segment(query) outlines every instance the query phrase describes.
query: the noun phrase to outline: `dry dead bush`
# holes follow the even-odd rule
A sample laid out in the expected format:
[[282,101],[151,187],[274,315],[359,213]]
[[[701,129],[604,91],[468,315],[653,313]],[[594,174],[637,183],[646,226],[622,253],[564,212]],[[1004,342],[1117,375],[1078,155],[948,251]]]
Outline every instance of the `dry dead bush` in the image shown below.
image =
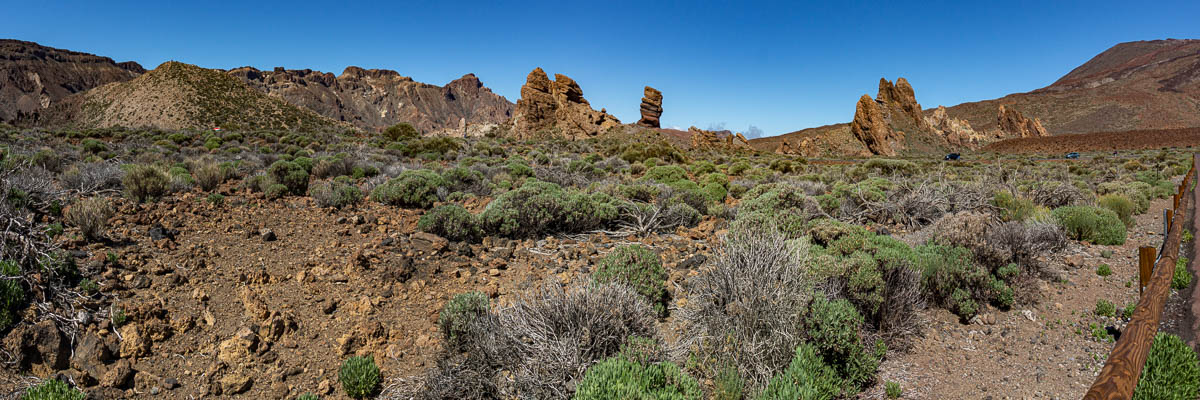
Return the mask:
[[920,334],[919,324],[920,318],[916,311],[926,308],[926,304],[921,289],[921,279],[920,272],[910,266],[898,266],[885,272],[886,291],[884,301],[881,305],[878,324],[878,333],[890,348],[899,349],[907,348],[913,336]]
[[656,338],[656,327],[652,309],[633,289],[621,284],[603,284],[566,289],[556,286],[545,286],[523,295],[514,304],[476,318],[458,347],[460,351],[447,354],[439,363],[438,367],[423,378],[423,384],[410,386],[420,388],[416,398],[440,399],[461,398],[512,398],[567,399],[573,394],[573,389],[589,366],[617,353],[630,337]]
[[124,173],[116,163],[108,162],[93,162],[70,166],[60,177],[61,184],[65,189],[72,190],[82,194],[87,194],[99,191],[120,189]]
[[1037,261],[1038,257],[1049,252],[1060,250],[1066,245],[1066,236],[1057,225],[1042,223],[1026,223],[1015,221],[1000,223],[992,214],[965,212],[945,216],[921,232],[922,239],[945,245],[962,246],[972,251],[976,260],[986,267],[992,270],[1011,263],[1017,263],[1027,272],[1038,272],[1042,266]]
[[1029,194],[1030,199],[1036,204],[1047,207],[1052,209],[1065,206],[1087,204],[1089,203],[1090,195],[1073,185],[1063,182],[1047,182],[1031,190]]
[[100,238],[107,225],[107,221],[116,213],[109,199],[102,197],[91,197],[82,199],[76,202],[67,209],[64,214],[64,219],[69,225],[77,227],[85,237],[92,240]]
[[193,176],[197,184],[205,191],[212,191],[225,180],[226,176],[219,164],[210,162],[203,165],[196,169]]
[[811,281],[807,280],[802,266],[806,261],[807,250],[794,242],[788,243],[784,234],[772,225],[752,225],[735,222],[711,266],[688,283],[688,306],[678,314],[687,326],[683,348],[695,349],[703,364],[712,366],[714,371],[706,371],[711,377],[715,376],[715,370],[726,365],[735,367],[751,392],[765,386],[769,379],[787,365],[803,338],[802,325],[803,313],[812,296]]

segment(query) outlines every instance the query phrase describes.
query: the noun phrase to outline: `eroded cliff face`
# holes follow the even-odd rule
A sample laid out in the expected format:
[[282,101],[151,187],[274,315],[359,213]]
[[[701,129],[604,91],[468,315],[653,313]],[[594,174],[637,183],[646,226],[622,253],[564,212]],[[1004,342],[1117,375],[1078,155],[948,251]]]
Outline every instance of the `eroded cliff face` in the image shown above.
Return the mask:
[[728,131],[709,131],[700,129],[692,125],[688,130],[691,138],[691,148],[696,149],[712,149],[716,150],[729,149],[749,149],[751,148],[747,139],[740,133],[735,133]]
[[556,136],[577,139],[593,137],[621,125],[619,120],[602,109],[598,111],[594,110],[583,96],[582,88],[572,79],[562,74],[556,74],[554,80],[550,80],[542,68],[536,68],[528,74],[526,83],[521,87],[521,97],[516,104],[511,122],[513,136],[524,138],[542,136]]
[[73,94],[110,83],[128,81],[146,72],[137,62],[124,62],[118,63],[107,57],[53,48],[26,41],[0,39],[0,121],[13,121],[19,117],[37,119],[35,115],[50,107],[62,99]]
[[239,78],[255,89],[335,120],[346,122],[363,129],[376,130],[402,122],[410,123],[423,132],[430,132],[457,128],[463,124],[498,124],[512,117],[513,104],[506,99],[492,92],[473,74],[468,74],[443,86],[421,83],[391,70],[362,68],[350,66],[336,77],[332,73],[309,70],[286,70],[278,67],[271,71],[261,71],[251,67],[243,67],[230,70],[229,74]]

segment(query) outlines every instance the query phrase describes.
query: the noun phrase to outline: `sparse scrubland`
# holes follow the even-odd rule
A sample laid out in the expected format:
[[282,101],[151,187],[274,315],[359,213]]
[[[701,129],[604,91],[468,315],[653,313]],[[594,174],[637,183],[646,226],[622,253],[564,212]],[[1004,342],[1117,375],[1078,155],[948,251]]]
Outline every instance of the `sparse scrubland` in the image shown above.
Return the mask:
[[[1104,246],[1122,245],[1152,201],[1169,197],[1191,159],[1182,151],[1152,150],[1089,158],[1087,162],[1040,162],[986,154],[964,163],[917,157],[831,164],[751,151],[684,149],[651,132],[626,131],[581,141],[422,137],[407,125],[377,133],[347,132],[92,130],[41,131],[0,128],[0,215],[4,244],[0,254],[0,321],[10,373],[43,377],[69,369],[69,381],[49,380],[28,389],[24,398],[74,398],[76,391],[138,398],[173,389],[169,397],[196,395],[362,398],[717,399],[848,399],[876,386],[893,398],[921,388],[878,378],[881,362],[909,350],[922,333],[922,315],[944,309],[964,324],[1037,304],[1040,285],[1064,279],[1052,265],[1057,252],[1081,242]],[[148,291],[179,293],[201,303],[218,294],[194,276],[200,271],[234,267],[211,262],[180,265],[151,262],[153,254],[182,254],[195,261],[211,258],[226,247],[172,244],[181,226],[146,220],[145,214],[168,201],[159,214],[201,206],[209,219],[241,209],[274,221],[310,208],[351,222],[363,210],[407,222],[398,234],[377,239],[374,253],[310,264],[262,277],[253,266],[283,262],[267,252],[217,276],[239,282],[238,297],[255,323],[243,333],[232,334],[240,324],[163,304],[145,308],[128,302]],[[350,325],[333,331],[310,328],[310,313],[327,319],[361,308],[393,307],[427,296],[442,305],[403,322],[420,325],[425,339],[386,334],[398,322],[380,317],[366,334],[340,340]],[[251,311],[256,283],[308,285],[314,279],[384,288],[362,298],[326,293],[286,310]],[[549,256],[582,260],[578,267],[531,264],[551,277],[488,290],[492,281],[547,242],[572,244]],[[1159,337],[1142,381],[1179,382],[1196,376],[1196,359],[1167,354],[1184,344]],[[303,366],[287,364],[279,353],[317,343],[336,343],[330,353]],[[19,339],[55,335],[62,348],[107,346],[95,359],[77,360],[61,350]],[[1080,314],[1078,324],[1129,317],[1108,300]],[[236,221],[239,240],[276,241],[262,221]],[[653,243],[667,236],[700,250],[686,259]],[[417,242],[442,243],[431,252],[456,258],[433,269]],[[461,282],[456,293],[406,292],[441,280]],[[345,238],[371,232],[385,223],[346,222]],[[109,376],[138,358],[141,378]],[[173,365],[169,353],[209,358]],[[1107,277],[1113,270],[1090,265],[1086,275]],[[1182,266],[1175,287],[1192,284]],[[149,232],[129,230],[130,220]]]

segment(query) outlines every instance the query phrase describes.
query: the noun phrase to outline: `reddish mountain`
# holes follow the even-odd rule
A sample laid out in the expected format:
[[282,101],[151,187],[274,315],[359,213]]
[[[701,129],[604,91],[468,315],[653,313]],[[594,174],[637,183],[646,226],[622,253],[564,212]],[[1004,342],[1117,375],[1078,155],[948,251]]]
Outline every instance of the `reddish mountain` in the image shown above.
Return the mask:
[[144,73],[145,69],[135,62],[118,63],[107,57],[43,46],[33,42],[5,39],[0,39],[0,121],[12,121],[22,114],[28,115],[38,113],[70,95],[109,83],[127,81]]
[[474,74],[468,74],[443,86],[421,83],[390,70],[360,68],[351,66],[345,69],[341,75],[311,70],[286,70],[278,67],[271,71],[261,71],[251,67],[236,68],[228,72],[255,89],[335,120],[347,122],[364,129],[378,129],[401,122],[407,122],[426,132],[458,128],[463,124],[489,123],[498,124],[512,117],[513,103],[491,91]]
[[1121,43],[1103,52],[1046,87],[1029,92],[1009,95],[999,99],[961,104],[947,109],[950,116],[968,121],[976,130],[989,130],[997,126],[996,110],[1001,105],[1017,109],[1028,117],[1040,119],[1050,135],[1137,130],[1200,127],[1200,40],[1162,40]]

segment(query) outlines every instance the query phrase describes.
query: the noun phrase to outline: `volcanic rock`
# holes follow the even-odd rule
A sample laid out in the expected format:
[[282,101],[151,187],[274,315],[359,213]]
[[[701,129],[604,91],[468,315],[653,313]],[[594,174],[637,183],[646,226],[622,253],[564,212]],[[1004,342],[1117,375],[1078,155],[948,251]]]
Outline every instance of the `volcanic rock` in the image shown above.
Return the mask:
[[574,139],[593,137],[620,125],[620,121],[603,110],[595,111],[585,99],[581,88],[573,79],[561,74],[555,74],[555,80],[551,81],[541,68],[536,68],[527,75],[527,83],[521,87],[521,98],[517,102],[511,122],[514,135],[519,138],[527,138],[546,135],[559,136]]
[[914,90],[905,78],[899,77],[894,85],[885,78],[880,78],[879,87],[876,100],[885,105],[897,108],[910,118],[916,123],[920,124],[924,121],[920,104],[916,102]]
[[653,128],[660,128],[660,117],[663,111],[662,106],[663,95],[660,91],[651,87],[647,86],[644,89],[644,96],[640,108],[642,118],[638,121],[638,125]]
[[864,94],[857,103],[855,116],[850,126],[851,133],[866,146],[872,154],[892,156],[896,154],[896,143],[903,138],[903,134],[892,130],[888,123],[884,110],[868,95]]
[[997,124],[1002,135],[1006,137],[1017,137],[1021,138],[1030,137],[1040,137],[1048,135],[1040,120],[1036,118],[1031,119],[1026,117],[1018,111],[1011,108],[1006,108],[1003,104],[999,106],[997,117]]
[[949,117],[944,106],[940,106],[929,116],[925,117],[926,122],[931,128],[940,133],[950,146],[972,148],[980,144],[985,139],[984,135],[976,132],[969,123],[964,120]]
[[723,131],[711,131],[703,130],[692,126],[687,130],[691,137],[691,147],[694,149],[725,149],[750,148],[748,141],[741,133],[734,133],[727,130]]

